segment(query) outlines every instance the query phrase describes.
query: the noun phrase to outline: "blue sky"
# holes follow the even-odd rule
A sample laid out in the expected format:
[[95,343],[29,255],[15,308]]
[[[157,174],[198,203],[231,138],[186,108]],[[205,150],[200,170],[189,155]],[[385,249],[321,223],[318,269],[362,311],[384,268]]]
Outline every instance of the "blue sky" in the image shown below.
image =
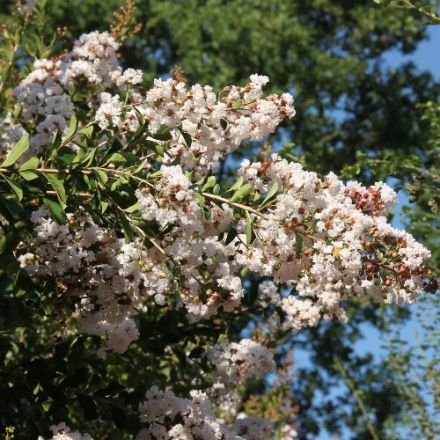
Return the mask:
[[[385,57],[385,61],[390,68],[396,67],[411,60],[421,72],[428,69],[437,80],[440,80],[440,25],[438,26],[431,26],[429,30],[429,39],[421,43],[415,52],[407,55],[403,55],[396,50],[389,51]],[[378,331],[367,324],[363,327],[365,338],[356,345],[356,349],[359,354],[367,352],[373,352],[378,360],[385,351],[380,347],[385,343],[383,336]],[[401,338],[408,341],[414,341],[414,335],[418,332],[420,325],[416,318],[412,318],[401,330]],[[305,353],[299,351],[295,351],[295,362],[297,367],[308,367],[309,361]],[[402,191],[399,195],[399,200],[398,213],[404,203],[408,203],[408,199]],[[322,433],[316,440],[329,440],[333,437],[326,433]],[[394,227],[403,227],[398,218],[394,222]],[[345,440],[347,433],[342,433],[340,439]],[[417,304],[412,306],[414,311],[417,309]],[[339,391],[335,389],[335,395]],[[301,380],[300,376],[297,380]]]
[[434,75],[436,79],[440,79],[440,25],[432,26],[429,29],[429,40],[424,41],[419,45],[417,51],[408,55],[403,55],[396,50],[388,51],[386,58],[386,62],[392,67],[400,65],[404,62],[411,61],[421,70],[428,70]]

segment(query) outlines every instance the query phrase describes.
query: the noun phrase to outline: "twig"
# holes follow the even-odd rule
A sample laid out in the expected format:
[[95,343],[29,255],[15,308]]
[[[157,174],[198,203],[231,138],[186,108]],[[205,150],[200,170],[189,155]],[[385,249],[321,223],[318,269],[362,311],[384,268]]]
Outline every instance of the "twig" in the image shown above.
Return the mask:
[[372,422],[368,413],[356,388],[354,384],[349,377],[345,369],[337,357],[334,362],[335,368],[340,372],[341,376],[353,394],[356,400],[365,420],[368,429],[373,439],[374,440],[380,440],[379,436]]

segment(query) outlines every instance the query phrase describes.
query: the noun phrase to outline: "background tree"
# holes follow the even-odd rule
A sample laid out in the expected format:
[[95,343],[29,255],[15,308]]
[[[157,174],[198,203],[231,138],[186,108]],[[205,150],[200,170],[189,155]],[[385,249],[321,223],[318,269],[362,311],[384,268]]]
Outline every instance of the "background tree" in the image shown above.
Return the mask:
[[[400,185],[424,175],[435,159],[430,148],[423,120],[424,109],[416,104],[438,99],[440,87],[427,72],[419,72],[410,62],[397,69],[388,69],[384,61],[388,50],[396,49],[403,53],[411,53],[426,36],[427,24],[425,17],[408,10],[361,1],[230,1],[139,1],[135,19],[144,26],[133,38],[127,38],[122,53],[123,66],[142,67],[152,77],[166,74],[178,63],[191,81],[212,84],[218,87],[231,83],[242,82],[253,72],[270,75],[273,90],[280,92],[288,87],[296,97],[297,117],[281,132],[279,140],[291,144],[281,150],[285,156],[298,158],[309,167],[321,173],[344,170],[347,178],[356,176],[366,182],[388,175],[392,164],[408,164],[395,169]],[[318,425],[323,416],[329,430],[338,430],[345,422],[351,427],[356,438],[369,435],[365,425],[358,425],[359,409],[348,394],[343,401],[353,408],[355,416],[352,420],[341,418],[333,403],[324,399],[316,400],[317,391],[324,392],[340,380],[338,371],[332,367],[336,358],[357,375],[359,382],[376,384],[368,390],[370,400],[367,405],[376,412],[373,421],[379,433],[385,428],[386,420],[402,410],[392,404],[395,389],[387,374],[370,356],[360,357],[354,352],[353,345],[362,335],[360,322],[370,321],[381,328],[383,316],[377,307],[368,306],[354,317],[348,327],[329,324],[292,339],[289,344],[303,347],[309,352],[316,369],[298,372],[302,379],[293,393],[300,406],[299,423],[310,436],[319,431]],[[114,11],[122,2],[77,1],[73,3],[54,0],[47,5],[54,19],[42,33],[47,37],[58,26],[68,26],[65,41],[66,46],[81,33],[95,29],[108,29]],[[412,219],[413,232],[422,236],[427,229],[434,230],[435,218],[426,223],[423,216],[430,215],[423,199],[417,205],[418,217]],[[5,13],[14,7],[11,1],[2,3],[0,10]],[[239,332],[245,323],[239,323],[234,331]],[[401,310],[399,319],[407,315],[406,310]]]

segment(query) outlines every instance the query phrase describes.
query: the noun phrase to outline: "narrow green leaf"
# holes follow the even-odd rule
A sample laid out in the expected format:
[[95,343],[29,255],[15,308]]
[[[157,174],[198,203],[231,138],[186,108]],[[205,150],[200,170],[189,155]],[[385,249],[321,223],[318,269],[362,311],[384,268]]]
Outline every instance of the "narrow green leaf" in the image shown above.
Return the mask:
[[199,193],[194,191],[193,194],[194,197],[201,208],[203,208],[205,205],[205,198]]
[[3,175],[1,175],[1,176],[9,185],[16,195],[19,201],[21,201],[23,197],[23,192],[22,190],[15,182]]
[[253,239],[253,225],[252,220],[248,211],[246,211],[246,244],[249,245],[252,243]]
[[240,177],[231,188],[229,188],[227,192],[231,192],[235,191],[242,186],[243,182],[243,177]]
[[67,217],[63,209],[60,204],[56,201],[48,198],[43,198],[43,202],[47,208],[48,208],[52,215],[55,220],[60,224],[64,224],[67,218]]
[[212,192],[214,192],[212,193],[216,195],[220,194],[220,185],[218,184],[217,183],[214,187]]
[[202,188],[202,192],[206,191],[215,186],[216,182],[216,177],[214,176],[210,176],[207,180],[206,182]]
[[106,201],[101,201],[100,204],[101,209],[101,213],[104,214],[106,211],[109,205],[110,204]]
[[89,166],[93,163],[95,155],[97,151],[97,147],[96,147],[92,149],[82,158],[81,162],[84,167],[88,167]]
[[45,176],[53,188],[56,192],[59,200],[63,209],[65,209],[67,205],[66,204],[67,201],[66,196],[64,185],[62,181],[57,177],[53,174],[45,174]]
[[163,156],[164,154],[164,150],[162,146],[158,144],[157,143],[154,147],[154,149],[159,156]]
[[108,176],[105,171],[99,170],[95,170],[96,176],[97,174],[98,179],[101,183],[105,185],[108,181]]
[[111,185],[111,191],[115,191],[119,189],[122,184],[122,180],[119,178],[120,179],[116,179]]
[[230,200],[231,202],[235,202],[236,201],[241,200],[249,194],[252,190],[252,186],[249,184],[245,184],[236,191],[232,196]]
[[194,177],[194,170],[186,170],[184,174],[188,179],[192,181]]
[[85,136],[86,138],[90,138],[92,135],[94,130],[94,126],[92,125],[93,126],[89,126],[81,128],[78,132],[78,134],[81,134]]
[[63,143],[67,141],[76,133],[78,125],[78,121],[76,115],[74,114],[72,114],[69,124],[67,132],[63,140]]
[[124,211],[128,213],[132,213],[140,211],[142,209],[142,205],[139,203],[135,203],[135,204],[125,209]]
[[263,201],[260,206],[262,207],[266,205],[277,193],[279,188],[278,182],[276,181],[275,181],[267,193],[264,200]]
[[295,233],[295,249],[296,257],[297,259],[301,258],[302,251],[303,247],[303,236],[300,234],[296,232]]
[[8,167],[12,165],[28,150],[29,146],[29,135],[24,135],[11,150],[5,159],[1,166],[4,167]]
[[53,400],[48,400],[42,403],[42,407],[45,412],[48,412],[50,409],[53,403]]
[[232,105],[232,109],[235,110],[239,109],[241,107],[242,103],[243,102],[239,99],[235,101]]

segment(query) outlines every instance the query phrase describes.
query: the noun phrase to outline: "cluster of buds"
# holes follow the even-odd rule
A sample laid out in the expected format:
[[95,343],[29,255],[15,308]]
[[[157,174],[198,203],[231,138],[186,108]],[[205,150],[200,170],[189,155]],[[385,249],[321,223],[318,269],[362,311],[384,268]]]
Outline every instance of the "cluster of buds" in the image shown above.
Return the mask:
[[372,186],[366,189],[365,188],[347,187],[345,194],[352,199],[357,209],[361,211],[369,214],[375,217],[383,214],[385,210],[388,203],[382,199],[382,195],[381,188],[376,186]]

